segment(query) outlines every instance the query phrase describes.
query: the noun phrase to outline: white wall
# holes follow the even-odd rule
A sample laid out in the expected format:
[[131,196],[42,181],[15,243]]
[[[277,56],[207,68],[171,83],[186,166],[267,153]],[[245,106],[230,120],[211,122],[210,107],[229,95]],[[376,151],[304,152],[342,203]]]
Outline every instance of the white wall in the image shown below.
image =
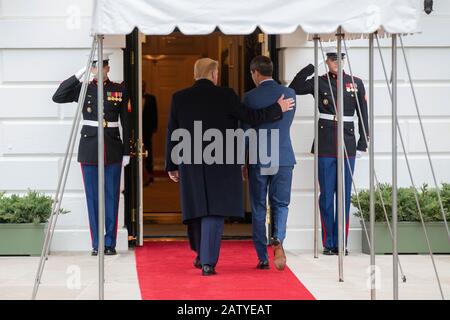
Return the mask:
[[[57,105],[50,100],[60,81],[71,75],[85,64],[91,41],[89,33],[92,0],[0,0],[0,190],[22,194],[28,189],[36,189],[52,195],[55,191],[63,156],[75,110],[75,104]],[[450,127],[450,35],[450,2],[445,0],[435,0],[435,13],[424,18],[423,34],[404,38],[405,43],[428,139],[439,181],[450,181],[450,170],[446,169],[450,162]],[[299,109],[292,129],[294,146],[298,161],[293,186],[292,203],[288,223],[287,248],[312,249],[313,195],[313,159],[309,152],[313,135],[313,100],[311,96],[298,96]],[[85,200],[79,167],[74,154],[63,207],[72,211],[60,218],[52,246],[52,250],[84,250],[90,247]],[[399,119],[406,142],[417,184],[424,182],[432,183],[424,149],[402,61],[399,53]],[[374,138],[376,146],[376,169],[381,181],[390,181],[390,106],[379,62],[376,55],[376,125]],[[280,36],[278,46],[280,50],[281,80],[289,83],[300,68],[313,60],[312,44],[305,41],[305,34],[299,31],[293,34]],[[368,70],[366,41],[349,42],[349,53],[354,73],[367,83]],[[125,45],[124,36],[114,37],[106,37],[105,46],[113,50],[111,79],[122,81],[122,49]],[[356,183],[359,188],[366,188],[368,184],[368,162],[365,156],[358,161],[356,168]],[[351,220],[350,248],[356,250],[360,248],[361,231],[357,218]],[[409,185],[404,160],[399,160],[399,184],[403,186]],[[120,228],[118,249],[126,249],[127,243],[125,228]],[[383,49],[389,68],[389,41],[382,40]],[[123,226],[123,199],[121,199],[119,226]]]
[[[1,99],[0,118],[0,189],[12,193],[24,193],[29,189],[41,191],[54,196],[76,107],[75,103],[59,105],[52,102],[51,97],[61,81],[73,74],[86,64],[92,40],[89,31],[92,0],[0,0],[0,95]],[[91,247],[85,198],[82,182],[80,167],[76,160],[77,146],[73,158],[62,207],[72,211],[68,214],[60,216],[52,245],[52,250],[86,250]],[[125,48],[125,36],[105,37],[105,48],[114,52],[112,57],[110,79],[117,81],[123,81],[123,56],[121,48]],[[118,250],[127,250],[127,232],[124,226],[123,197],[121,197],[119,219]]]
[[[439,182],[450,182],[450,138],[450,54],[450,1],[442,0],[434,0],[435,12],[430,16],[423,16],[423,32],[417,35],[404,37],[405,48],[431,153],[433,162]],[[313,156],[309,153],[314,134],[313,129],[314,102],[312,95],[297,97],[298,109],[291,132],[298,163],[295,170],[286,244],[287,248],[311,249],[313,245]],[[429,167],[403,60],[403,56],[400,50],[398,56],[399,65],[398,74],[398,113],[401,128],[416,184],[420,185],[425,182],[434,186]],[[377,49],[375,47],[375,135],[376,171],[381,182],[391,182],[391,130],[390,113],[391,107]],[[293,34],[280,36],[278,40],[279,55],[281,71],[280,79],[288,85],[300,69],[309,63],[313,63],[313,42],[306,42],[306,34],[299,30]],[[368,91],[368,59],[367,40],[347,41],[349,57],[354,75],[363,79]],[[355,178],[357,188],[368,188],[368,159],[367,155],[357,160]],[[357,250],[361,248],[361,230],[359,219],[351,215],[349,245],[350,249]],[[398,181],[400,186],[410,186],[409,177],[399,141]],[[382,39],[380,43],[388,70],[390,69],[390,39]],[[333,44],[323,43],[325,47]],[[347,64],[345,70],[349,72]]]

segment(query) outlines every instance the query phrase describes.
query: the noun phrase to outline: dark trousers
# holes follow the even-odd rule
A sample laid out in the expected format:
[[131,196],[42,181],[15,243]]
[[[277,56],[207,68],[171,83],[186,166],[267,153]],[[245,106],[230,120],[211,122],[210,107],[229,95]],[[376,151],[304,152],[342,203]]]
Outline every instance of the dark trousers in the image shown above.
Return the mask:
[[249,177],[249,185],[252,214],[252,234],[253,240],[259,261],[268,261],[266,227],[266,209],[267,211],[266,201],[267,193],[269,196],[269,203],[272,215],[273,237],[283,242],[286,236],[286,227],[288,215],[288,208],[290,201],[292,180],[293,166],[280,166],[277,173],[273,175],[261,175],[261,167],[250,165],[248,173]]
[[187,231],[191,248],[199,256],[201,265],[206,265],[215,266],[219,258],[220,248],[224,225],[224,217],[220,216],[207,216],[190,220],[187,225]]
[[[105,236],[105,247],[115,248],[117,235],[118,211],[119,199],[120,193],[121,163],[105,165],[105,227],[106,231]],[[88,212],[91,235],[92,245],[93,248],[98,249],[98,165],[86,165],[82,164],[81,167],[83,176]]]
[[[318,157],[319,182],[320,188],[319,204],[322,224],[322,237],[323,247],[331,249],[339,247],[338,234],[338,221],[337,210],[338,206],[337,201],[337,158],[331,157]],[[344,228],[346,243],[347,244],[349,221],[350,201],[352,182],[352,172],[354,171],[355,159],[356,158],[352,157],[348,159],[350,163],[350,169],[348,165],[347,159],[344,159],[345,175],[345,187],[344,191],[345,203],[345,221]]]

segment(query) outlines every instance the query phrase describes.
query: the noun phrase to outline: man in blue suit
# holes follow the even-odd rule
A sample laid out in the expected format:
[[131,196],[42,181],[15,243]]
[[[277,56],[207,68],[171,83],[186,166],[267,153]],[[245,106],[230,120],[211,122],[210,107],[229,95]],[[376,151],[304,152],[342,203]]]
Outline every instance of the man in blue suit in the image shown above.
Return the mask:
[[[257,163],[249,163],[248,168],[249,186],[252,212],[253,240],[259,261],[257,265],[257,269],[269,269],[265,223],[266,219],[266,199],[268,194],[270,207],[274,223],[272,244],[274,248],[274,265],[279,270],[283,270],[286,263],[286,258],[283,247],[283,242],[286,235],[286,227],[290,198],[293,167],[296,163],[295,157],[290,138],[290,127],[294,118],[295,110],[295,105],[293,110],[286,112],[280,120],[274,122],[261,124],[253,127],[257,132],[258,147],[261,147],[261,143],[267,141],[267,158],[272,160],[268,163],[263,163],[259,156]],[[296,99],[296,95],[293,89],[282,86],[272,79],[273,67],[272,61],[267,56],[257,56],[251,61],[250,70],[256,88],[246,93],[244,99],[244,104],[250,108],[257,109],[275,100],[283,94],[286,98]],[[278,139],[272,135],[278,135]],[[250,127],[244,126],[245,130]],[[264,141],[260,139],[268,138]]]

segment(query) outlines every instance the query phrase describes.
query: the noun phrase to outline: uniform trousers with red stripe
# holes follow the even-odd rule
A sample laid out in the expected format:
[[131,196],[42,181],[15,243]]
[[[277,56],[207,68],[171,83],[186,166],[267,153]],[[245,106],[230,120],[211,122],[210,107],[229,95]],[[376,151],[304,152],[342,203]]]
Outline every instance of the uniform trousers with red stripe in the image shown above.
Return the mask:
[[[335,249],[339,247],[338,234],[338,215],[337,210],[338,206],[337,199],[337,157],[324,157],[318,156],[318,176],[320,188],[319,204],[322,226],[322,243],[324,248],[331,249]],[[345,248],[347,245],[349,222],[350,201],[352,182],[352,172],[354,172],[355,161],[355,157],[349,157],[347,163],[347,158],[344,158],[345,176],[345,186],[344,190],[345,200],[345,220],[343,225],[345,233]]]
[[[117,236],[118,212],[120,189],[121,170],[122,166],[121,163],[105,165],[105,235],[105,248],[115,248]],[[92,244],[92,248],[98,249],[98,166],[96,165],[81,164],[87,203],[88,212]]]

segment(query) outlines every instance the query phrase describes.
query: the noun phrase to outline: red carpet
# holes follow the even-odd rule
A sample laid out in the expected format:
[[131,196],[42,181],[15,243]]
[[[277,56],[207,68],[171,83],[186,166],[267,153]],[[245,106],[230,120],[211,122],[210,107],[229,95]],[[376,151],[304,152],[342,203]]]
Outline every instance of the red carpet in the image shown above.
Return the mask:
[[[136,248],[136,260],[138,276],[142,298],[152,300],[259,300],[314,300],[313,296],[295,276],[289,268],[281,272],[275,269],[271,260],[271,270],[256,270],[257,259],[252,241],[223,241],[219,261],[216,269],[217,275],[207,277],[201,276],[201,270],[194,268],[192,262],[196,255],[190,249],[187,241],[160,242],[145,242],[144,246]],[[269,250],[269,256],[273,258],[273,253]]]

